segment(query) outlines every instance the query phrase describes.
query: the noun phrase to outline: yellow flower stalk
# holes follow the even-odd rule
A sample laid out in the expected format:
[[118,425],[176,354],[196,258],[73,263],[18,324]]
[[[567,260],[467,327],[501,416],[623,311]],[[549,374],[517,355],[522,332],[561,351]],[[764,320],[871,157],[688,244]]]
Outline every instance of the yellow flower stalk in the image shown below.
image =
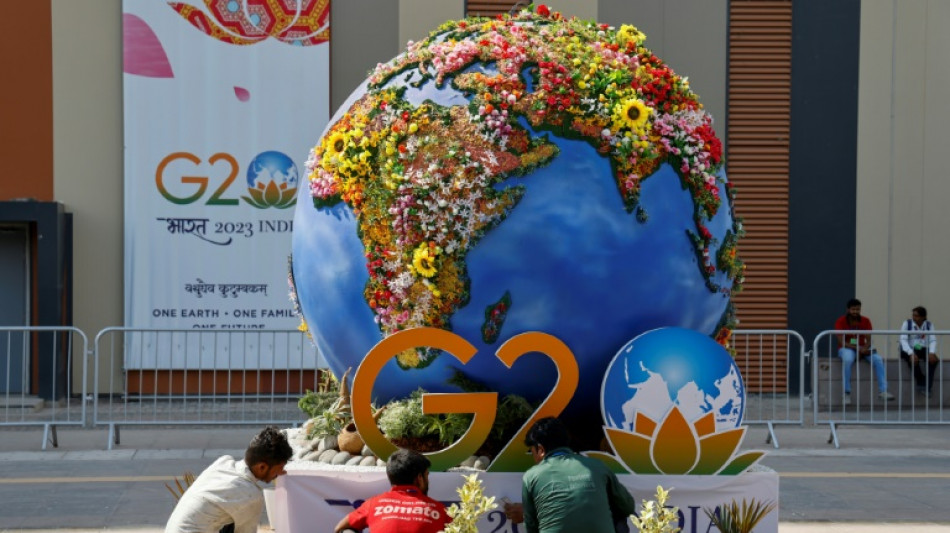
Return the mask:
[[630,25],[622,25],[617,32],[617,38],[619,43],[625,45],[631,42],[638,47],[645,39],[645,35],[634,26]]
[[452,504],[447,510],[448,515],[454,520],[444,528],[444,533],[479,533],[476,524],[483,515],[497,508],[494,497],[484,497],[482,485],[477,474],[463,476],[465,482],[457,491],[461,504]]
[[668,498],[669,492],[658,485],[655,500],[648,501],[644,500],[640,511],[640,516],[630,516],[631,520],[636,528],[642,533],[676,533],[680,531],[680,528],[674,526],[679,520],[677,507],[666,508],[666,502]]

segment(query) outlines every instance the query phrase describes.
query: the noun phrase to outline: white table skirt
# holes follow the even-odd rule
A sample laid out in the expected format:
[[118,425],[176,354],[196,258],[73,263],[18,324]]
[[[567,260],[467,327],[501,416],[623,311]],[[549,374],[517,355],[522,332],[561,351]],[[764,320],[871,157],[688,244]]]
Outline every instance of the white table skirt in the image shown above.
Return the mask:
[[[317,533],[330,532],[339,520],[369,497],[387,491],[390,486],[383,470],[347,471],[288,469],[287,475],[278,478],[273,509],[268,509],[277,533]],[[704,533],[709,530],[709,520],[702,510],[736,500],[779,501],[779,478],[777,473],[760,471],[734,476],[646,476],[622,475],[618,477],[630,491],[639,505],[644,499],[653,499],[658,485],[671,490],[669,505],[680,507],[682,533]],[[515,502],[521,501],[521,473],[483,473],[479,474],[486,496],[495,496],[500,508],[486,515],[479,524],[479,531],[486,533],[523,533],[523,528],[510,523],[501,511],[501,498],[506,497]],[[461,472],[430,473],[430,496],[447,504],[458,500],[456,489],[464,482]],[[778,508],[756,527],[756,533],[778,533]]]

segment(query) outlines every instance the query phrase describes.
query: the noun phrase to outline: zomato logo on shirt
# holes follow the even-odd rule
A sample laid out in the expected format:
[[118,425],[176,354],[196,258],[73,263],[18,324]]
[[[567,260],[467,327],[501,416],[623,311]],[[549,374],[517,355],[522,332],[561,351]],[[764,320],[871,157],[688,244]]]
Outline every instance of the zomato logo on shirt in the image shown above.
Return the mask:
[[445,525],[451,521],[441,503],[419,492],[415,487],[397,486],[392,490],[369,499],[348,516],[349,525],[355,529],[363,529],[367,527],[375,533],[435,533],[443,530]]
[[430,504],[422,501],[411,502],[407,502],[396,500],[392,500],[391,504],[381,501],[378,505],[374,506],[374,516],[380,517],[384,520],[386,519],[411,517],[419,517],[428,521],[437,520],[441,517],[441,513]]

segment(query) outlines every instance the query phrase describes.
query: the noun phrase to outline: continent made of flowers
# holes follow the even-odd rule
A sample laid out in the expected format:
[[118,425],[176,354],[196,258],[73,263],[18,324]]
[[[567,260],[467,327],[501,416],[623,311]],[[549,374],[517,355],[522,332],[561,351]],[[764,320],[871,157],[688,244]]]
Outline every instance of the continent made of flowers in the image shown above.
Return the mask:
[[[643,46],[644,35],[627,24],[619,29],[561,16],[540,5],[512,16],[446,22],[424,41],[409,44],[407,52],[388,63],[378,65],[370,78],[367,92],[326,133],[307,161],[312,197],[316,208],[345,202],[356,215],[369,278],[363,294],[383,334],[418,326],[449,327],[452,314],[469,300],[465,254],[518,203],[524,188],[499,185],[514,176],[523,175],[557,157],[558,147],[537,131],[587,141],[609,160],[624,207],[642,222],[648,216],[639,202],[640,184],[666,162],[672,166],[693,198],[695,231],[688,231],[709,290],[739,291],[744,266],[735,254],[735,238],[742,234],[741,222],[735,221],[728,246],[712,259],[709,250],[715,239],[705,225],[722,205],[719,194],[722,147],[712,127],[712,120],[683,80]],[[467,96],[468,104],[448,107],[429,101],[413,106],[405,96],[406,87],[390,88],[388,81],[411,70],[417,84],[432,82],[439,86],[447,82]],[[424,367],[432,354],[414,349],[397,357],[403,367]],[[711,281],[717,268],[732,281],[731,289],[722,289]],[[731,312],[720,329],[732,330]],[[470,69],[476,63],[491,68]]]

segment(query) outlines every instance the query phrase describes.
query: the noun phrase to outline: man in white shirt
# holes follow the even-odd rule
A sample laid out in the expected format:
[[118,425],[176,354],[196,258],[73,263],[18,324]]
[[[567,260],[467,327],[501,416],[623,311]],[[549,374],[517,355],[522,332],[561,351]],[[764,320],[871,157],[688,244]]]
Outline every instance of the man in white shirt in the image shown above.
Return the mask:
[[[907,361],[912,370],[916,387],[918,392],[927,396],[931,394],[939,360],[936,353],[937,347],[937,340],[935,335],[922,333],[934,329],[932,324],[927,318],[927,311],[923,306],[913,308],[912,318],[905,321],[900,330],[908,332],[900,335],[900,344],[901,358]],[[920,363],[927,361],[927,371],[925,376]]]
[[277,428],[267,427],[254,437],[246,451],[243,460],[236,460],[230,456],[222,456],[200,474],[182,496],[171,515],[165,529],[165,533],[217,533],[224,527],[233,524],[234,533],[256,533],[263,505],[263,494],[259,482],[268,483],[285,473],[284,467],[292,455],[292,450],[284,435]]

